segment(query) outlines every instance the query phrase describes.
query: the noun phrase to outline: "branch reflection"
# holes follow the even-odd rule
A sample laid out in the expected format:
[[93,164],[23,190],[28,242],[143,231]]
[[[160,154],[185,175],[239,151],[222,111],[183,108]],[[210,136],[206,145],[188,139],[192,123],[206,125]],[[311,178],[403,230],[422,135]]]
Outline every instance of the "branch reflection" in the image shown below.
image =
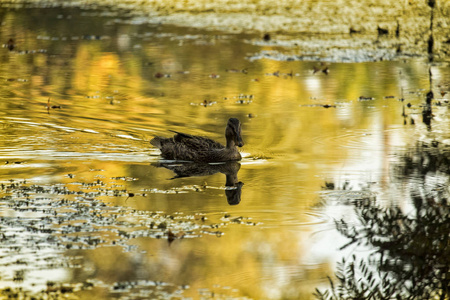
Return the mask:
[[403,211],[398,207],[382,207],[370,200],[355,202],[355,211],[358,221],[350,222],[343,219],[335,222],[337,231],[350,241],[340,249],[346,248],[351,245],[372,249],[371,253],[363,258],[355,254],[340,261],[334,279],[329,278],[330,288],[324,291],[316,290],[315,296],[319,299],[450,299],[450,246],[449,241],[450,224],[449,220],[450,210],[449,202],[450,162],[448,158],[448,147],[439,147],[439,143],[435,142],[430,145],[419,145],[409,153],[403,155],[396,171],[398,178],[403,182],[410,180],[416,183],[410,185],[411,209]]

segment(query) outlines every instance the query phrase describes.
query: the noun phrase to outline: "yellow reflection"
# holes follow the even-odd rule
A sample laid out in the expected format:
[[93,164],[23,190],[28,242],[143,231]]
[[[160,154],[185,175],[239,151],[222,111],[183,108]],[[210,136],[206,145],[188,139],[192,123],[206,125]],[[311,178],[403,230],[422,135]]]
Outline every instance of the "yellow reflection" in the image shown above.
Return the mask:
[[[407,68],[400,62],[348,64],[329,64],[329,74],[314,73],[315,62],[283,62],[268,60],[251,62],[243,57],[256,47],[238,42],[230,37],[224,41],[214,38],[178,41],[171,38],[186,33],[177,28],[166,38],[159,37],[156,29],[148,41],[136,35],[113,37],[109,40],[80,40],[68,42],[37,39],[34,31],[22,27],[18,36],[31,49],[46,47],[51,55],[2,52],[0,70],[8,77],[0,88],[0,120],[3,124],[0,142],[5,160],[44,161],[45,167],[35,167],[25,164],[22,170],[8,166],[2,169],[2,181],[22,176],[36,181],[49,180],[41,184],[60,183],[75,191],[96,191],[92,186],[82,186],[100,180],[109,191],[120,190],[138,195],[134,197],[102,195],[101,200],[108,205],[121,205],[143,211],[202,213],[211,218],[224,213],[249,217],[260,227],[229,226],[221,238],[207,235],[197,238],[177,240],[169,246],[168,241],[142,237],[129,242],[139,246],[135,252],[127,253],[113,246],[80,252],[89,267],[74,273],[74,278],[99,278],[106,282],[126,280],[130,277],[167,281],[176,285],[191,285],[187,295],[196,294],[198,289],[210,288],[218,284],[238,289],[240,294],[257,299],[307,299],[315,284],[331,271],[329,256],[310,265],[305,260],[310,244],[310,236],[316,227],[311,212],[319,200],[317,193],[328,178],[340,183],[351,177],[357,183],[373,181],[385,184],[389,183],[388,161],[395,145],[406,145],[412,138],[403,123],[400,85],[410,89],[428,86],[422,63],[410,63]],[[231,207],[225,199],[223,175],[174,179],[170,172],[150,165],[159,158],[150,153],[148,140],[156,134],[170,136],[173,130],[205,135],[223,143],[226,120],[233,115],[243,122],[244,151],[248,154],[242,163],[238,178],[244,183],[241,204]],[[417,106],[422,98],[412,96],[407,100]],[[188,192],[168,193],[185,187],[191,188]],[[417,111],[410,110],[410,118],[417,118]],[[62,108],[46,107],[49,97],[51,104]],[[231,69],[248,70],[244,72],[226,72]],[[132,178],[128,182],[117,177]]]

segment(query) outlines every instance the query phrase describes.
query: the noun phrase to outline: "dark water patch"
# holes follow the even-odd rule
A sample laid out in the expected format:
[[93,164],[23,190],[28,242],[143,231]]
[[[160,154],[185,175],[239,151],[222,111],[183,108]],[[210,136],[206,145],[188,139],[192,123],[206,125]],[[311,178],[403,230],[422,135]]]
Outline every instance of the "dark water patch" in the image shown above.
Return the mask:
[[[280,55],[269,55],[270,59],[285,60],[298,59],[353,62],[391,60],[400,58],[425,57],[448,58],[450,51],[448,40],[449,26],[448,22],[449,6],[447,1],[436,1],[437,5],[431,7],[424,1],[417,1],[393,3],[379,0],[369,4],[364,1],[355,5],[343,5],[329,1],[305,1],[301,3],[289,0],[282,4],[266,1],[219,4],[207,0],[196,3],[181,3],[171,4],[147,1],[144,5],[133,3],[114,4],[107,0],[97,0],[89,3],[36,1],[3,2],[1,7],[8,8],[13,7],[25,9],[29,8],[54,9],[65,7],[67,11],[81,9],[81,18],[99,18],[108,19],[107,26],[112,26],[118,24],[140,26],[147,25],[157,28],[163,24],[210,30],[213,33],[238,33],[247,35],[247,42],[256,47],[284,48],[293,49],[294,54]],[[192,43],[202,46],[214,44],[216,34],[209,35],[193,33],[176,36],[171,36],[166,33],[158,33],[151,35],[140,33],[135,37],[146,38],[168,37],[181,44]],[[60,12],[57,17],[57,21],[71,21],[79,16],[75,13]],[[95,33],[83,34],[73,36],[89,41],[101,39],[102,35]],[[17,42],[13,44],[5,44],[8,49]],[[49,40],[61,38],[49,36]],[[257,53],[253,58],[261,59]]]
[[429,142],[420,142],[414,147],[405,153],[398,155],[400,159],[399,164],[395,166],[396,175],[400,178],[404,178],[404,176],[419,176],[423,178],[428,175],[433,175],[439,173],[450,175],[450,146],[437,140]]
[[[295,54],[285,53],[274,50],[263,50],[247,57],[248,61],[252,61],[264,59],[268,59],[278,61],[311,61],[334,62],[341,62],[345,63],[356,62],[367,62],[389,60],[400,59],[405,57],[403,56],[399,56],[392,50],[387,50],[383,51],[377,50],[368,51],[367,49],[350,49],[346,50],[334,50],[326,52],[312,51],[309,53]],[[303,50],[298,52],[304,52]]]

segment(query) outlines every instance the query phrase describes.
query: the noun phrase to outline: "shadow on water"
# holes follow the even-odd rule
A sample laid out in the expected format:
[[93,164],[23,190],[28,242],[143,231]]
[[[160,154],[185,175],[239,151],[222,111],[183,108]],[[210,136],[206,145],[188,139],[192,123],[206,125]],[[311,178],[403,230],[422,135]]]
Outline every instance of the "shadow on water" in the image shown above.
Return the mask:
[[172,171],[177,175],[171,179],[198,176],[209,176],[219,172],[225,174],[226,178],[225,186],[226,186],[225,192],[227,199],[229,205],[236,205],[240,203],[243,183],[238,180],[237,174],[241,166],[239,162],[230,162],[213,164],[188,162],[182,163],[169,163],[159,162],[159,163],[152,164],[157,167],[163,167]]
[[[399,181],[412,180],[409,191],[412,207],[406,213],[399,207],[383,207],[375,203],[374,198],[352,203],[358,220],[353,223],[342,219],[335,222],[336,230],[349,240],[340,250],[353,246],[357,249],[372,249],[368,256],[362,257],[357,253],[340,261],[334,279],[329,278],[330,287],[324,291],[317,289],[315,296],[319,299],[448,299],[450,295],[450,254],[449,239],[450,225],[448,217],[450,213],[448,184],[450,177],[449,147],[440,147],[436,141],[430,144],[420,144],[409,153],[402,155],[400,164],[396,167],[395,172]],[[330,189],[335,187],[329,184]]]

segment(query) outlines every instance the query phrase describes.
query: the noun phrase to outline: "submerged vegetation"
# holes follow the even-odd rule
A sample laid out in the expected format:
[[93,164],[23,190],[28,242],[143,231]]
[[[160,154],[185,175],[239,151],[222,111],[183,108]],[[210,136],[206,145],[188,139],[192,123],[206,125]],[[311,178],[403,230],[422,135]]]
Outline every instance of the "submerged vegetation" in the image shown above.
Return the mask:
[[[126,252],[139,250],[133,241],[142,237],[167,240],[168,245],[176,240],[198,238],[206,235],[219,237],[223,235],[223,229],[230,225],[257,225],[244,217],[223,214],[214,220],[202,214],[187,215],[180,212],[172,214],[131,209],[123,206],[114,206],[99,199],[107,194],[116,197],[131,197],[129,192],[111,190],[100,181],[84,184],[85,188],[99,190],[95,192],[72,190],[63,184],[45,185],[36,184],[22,180],[11,180],[1,183],[0,196],[0,208],[1,212],[0,223],[0,267],[5,267],[2,276],[3,282],[19,283],[23,282],[47,286],[40,289],[35,287],[31,290],[9,288],[1,290],[2,295],[13,298],[26,296],[39,298],[52,297],[65,297],[69,294],[96,287],[108,290],[112,293],[126,292],[130,295],[129,289],[156,289],[152,295],[158,295],[159,286],[164,286],[163,292],[167,294],[167,289],[177,289],[173,284],[149,281],[142,281],[107,284],[92,280],[65,284],[55,277],[56,282],[43,278],[36,281],[33,274],[42,270],[57,270],[61,268],[76,269],[84,267],[77,255],[79,250],[93,250],[108,247],[120,247]],[[175,294],[181,293],[179,289]]]

